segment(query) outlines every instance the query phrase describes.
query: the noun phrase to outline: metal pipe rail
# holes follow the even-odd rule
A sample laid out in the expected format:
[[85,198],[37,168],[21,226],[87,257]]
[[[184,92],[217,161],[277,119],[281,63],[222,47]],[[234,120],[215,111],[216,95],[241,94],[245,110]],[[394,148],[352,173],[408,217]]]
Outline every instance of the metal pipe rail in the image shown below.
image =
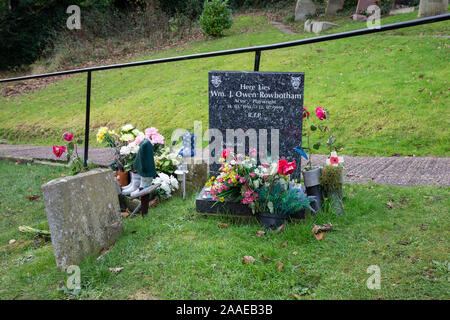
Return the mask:
[[370,34],[405,28],[415,26],[450,20],[450,14],[445,14],[391,24],[381,26],[380,28],[366,29],[362,29],[303,39],[273,44],[234,49],[180,56],[134,62],[92,67],[42,74],[10,78],[0,79],[0,83],[19,81],[72,74],[87,73],[85,137],[84,146],[84,166],[87,168],[89,137],[90,109],[91,86],[92,72],[106,70],[141,66],[205,58],[255,52],[254,71],[259,71],[262,51],[273,50],[316,43]]

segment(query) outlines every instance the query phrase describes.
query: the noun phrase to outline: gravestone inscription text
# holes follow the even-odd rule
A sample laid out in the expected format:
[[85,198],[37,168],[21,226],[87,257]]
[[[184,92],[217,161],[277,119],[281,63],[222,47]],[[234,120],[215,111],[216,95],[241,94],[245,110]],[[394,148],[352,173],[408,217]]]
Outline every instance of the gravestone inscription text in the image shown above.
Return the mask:
[[296,160],[297,168],[292,177],[300,179],[300,157],[294,148],[301,144],[304,83],[304,73],[290,72],[247,72],[225,71],[210,71],[209,76],[209,118],[210,140],[210,157],[209,161],[211,174],[217,172],[220,165],[217,160],[221,157],[221,150],[227,146],[236,153],[249,155],[251,149],[256,149],[259,163],[268,159],[276,162],[280,158],[285,158],[289,161]]

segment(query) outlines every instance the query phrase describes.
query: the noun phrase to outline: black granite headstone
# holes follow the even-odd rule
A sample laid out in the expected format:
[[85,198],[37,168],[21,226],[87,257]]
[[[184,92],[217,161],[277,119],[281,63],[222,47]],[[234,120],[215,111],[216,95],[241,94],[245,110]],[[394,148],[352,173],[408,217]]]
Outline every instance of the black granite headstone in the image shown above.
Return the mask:
[[[285,158],[289,161],[296,160],[297,168],[290,178],[300,179],[300,156],[294,148],[302,143],[302,124],[304,81],[304,73],[290,72],[246,72],[224,71],[210,71],[209,76],[209,119],[210,139],[210,174],[215,174],[219,168],[218,159],[223,148],[228,147],[236,152],[248,155],[250,148],[256,147],[259,161],[264,159],[259,154],[270,155],[272,161],[276,161],[280,158]],[[236,134],[242,138],[236,138]]]

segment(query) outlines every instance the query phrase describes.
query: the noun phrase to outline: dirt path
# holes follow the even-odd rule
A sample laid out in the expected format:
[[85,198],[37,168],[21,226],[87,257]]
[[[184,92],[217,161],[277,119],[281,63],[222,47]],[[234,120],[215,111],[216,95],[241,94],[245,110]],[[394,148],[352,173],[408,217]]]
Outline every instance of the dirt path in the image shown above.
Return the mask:
[[[359,183],[365,183],[372,182],[376,184],[404,186],[422,186],[426,185],[435,186],[450,186],[450,157],[364,157],[344,156],[346,171],[346,182]],[[51,146],[4,145],[0,143],[0,158],[24,158],[44,160],[59,160],[53,155]],[[112,161],[112,150],[105,148],[89,148],[89,159],[93,162],[100,165],[106,166]],[[313,164],[321,165],[325,163],[326,155],[313,155]],[[83,150],[79,150],[80,156],[83,156]],[[302,164],[304,167],[304,160]]]

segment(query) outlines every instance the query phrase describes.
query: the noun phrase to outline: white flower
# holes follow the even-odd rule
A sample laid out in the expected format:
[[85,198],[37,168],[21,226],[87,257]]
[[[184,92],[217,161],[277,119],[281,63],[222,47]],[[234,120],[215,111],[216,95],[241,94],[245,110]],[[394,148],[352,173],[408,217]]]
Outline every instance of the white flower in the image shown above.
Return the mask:
[[125,133],[127,134],[123,134],[120,138],[121,141],[127,141],[125,142],[130,141],[135,139],[133,138],[135,138],[133,134]]
[[122,148],[121,146],[120,153],[121,155],[125,155],[126,156],[130,154],[131,150],[130,150],[129,146],[123,146]]
[[128,132],[134,129],[135,127],[131,124],[126,124],[128,125],[124,125],[121,130],[121,131],[126,132]]
[[137,154],[139,150],[139,146],[134,142],[132,142],[128,144],[128,148],[130,149],[130,153],[135,154]]
[[135,137],[144,136],[145,136],[145,134],[137,129],[133,129],[135,130],[132,130],[132,132]]

